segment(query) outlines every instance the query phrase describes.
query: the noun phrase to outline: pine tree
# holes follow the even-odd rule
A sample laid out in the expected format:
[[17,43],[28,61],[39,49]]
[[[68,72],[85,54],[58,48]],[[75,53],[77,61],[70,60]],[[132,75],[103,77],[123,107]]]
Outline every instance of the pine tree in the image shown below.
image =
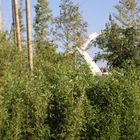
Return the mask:
[[50,33],[49,30],[50,32],[50,27],[52,23],[52,14],[50,9],[49,6],[48,2],[45,0],[38,0],[37,3],[37,5],[35,7],[36,16],[35,17],[34,22],[35,40],[37,47],[38,48],[40,48],[44,46],[46,42],[49,42]]
[[120,0],[118,5],[115,6],[116,9],[118,14],[115,15],[116,20],[120,22],[122,26],[127,27],[133,27],[138,28],[140,25],[140,11],[139,13],[140,9],[139,4],[138,5],[139,0]]
[[79,11],[79,5],[74,3],[74,1],[72,0],[61,0],[60,9],[60,16],[56,18],[56,32],[58,36],[58,38],[62,43],[65,50],[67,51],[73,48],[73,46],[78,46],[78,45],[83,39],[84,36],[87,30],[87,23],[84,21],[83,20],[81,15]]

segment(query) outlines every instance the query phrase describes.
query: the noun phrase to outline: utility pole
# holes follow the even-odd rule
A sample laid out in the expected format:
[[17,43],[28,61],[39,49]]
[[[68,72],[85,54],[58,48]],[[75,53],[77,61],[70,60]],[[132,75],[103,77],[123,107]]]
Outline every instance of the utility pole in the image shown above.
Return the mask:
[[32,40],[31,27],[31,23],[30,8],[30,0],[26,0],[26,20],[27,34],[27,42],[28,52],[28,56],[29,70],[32,74],[33,71],[33,57],[32,44]]
[[13,2],[14,6],[14,11],[15,15],[14,13],[15,17],[15,21],[16,31],[17,42],[17,46],[19,50],[20,53],[21,49],[21,41],[20,28],[19,18],[18,5],[18,0],[13,0],[14,4]]

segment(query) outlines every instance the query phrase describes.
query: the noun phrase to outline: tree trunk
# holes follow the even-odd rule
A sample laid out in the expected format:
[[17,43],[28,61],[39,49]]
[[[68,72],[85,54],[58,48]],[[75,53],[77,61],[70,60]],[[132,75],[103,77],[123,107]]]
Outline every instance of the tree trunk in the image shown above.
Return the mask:
[[32,46],[32,42],[31,38],[32,40],[31,29],[31,25],[30,10],[30,0],[26,0],[26,19],[27,33],[27,40],[28,54],[29,68],[29,69],[32,74],[33,68],[33,57]]
[[18,1],[17,0],[13,0],[14,4],[13,2],[14,6],[15,20],[16,32],[17,42],[17,46],[20,52],[21,50],[21,41],[20,28],[19,18],[18,7]]

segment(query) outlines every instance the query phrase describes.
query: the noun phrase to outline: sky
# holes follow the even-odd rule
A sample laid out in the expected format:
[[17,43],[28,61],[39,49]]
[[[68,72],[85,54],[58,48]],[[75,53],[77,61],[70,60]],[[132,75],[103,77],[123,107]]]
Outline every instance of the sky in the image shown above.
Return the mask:
[[[97,31],[98,32],[104,29],[105,25],[108,21],[109,14],[113,14],[116,12],[114,7],[117,3],[118,5],[119,0],[75,0],[75,2],[79,4],[80,8],[80,12],[84,20],[88,22],[88,34],[90,34]],[[11,28],[12,19],[11,10],[11,0],[1,0],[0,1],[2,1],[2,7],[3,14],[2,12],[3,18],[3,28],[7,30],[7,29],[10,30]],[[60,0],[48,0],[51,9],[52,9],[54,17],[55,16],[59,15],[59,6]],[[33,25],[33,21],[35,14],[34,9],[35,3],[36,5],[36,0],[30,0],[31,4],[31,11],[32,23]],[[97,54],[98,48],[97,50],[96,48],[91,51],[89,51],[90,55],[94,56],[93,55],[93,51],[95,55],[96,52]],[[102,61],[99,65],[103,65]]]
[[[75,2],[79,4],[80,8],[80,12],[82,15],[84,20],[88,22],[88,32],[89,34],[93,32],[102,30],[105,26],[105,23],[107,23],[109,14],[111,13],[111,14],[115,13],[115,10],[114,5],[116,5],[117,4],[119,0],[75,0]],[[3,15],[4,25],[3,24],[4,29],[10,29],[11,27],[12,18],[11,17],[11,0],[2,0],[3,11]],[[59,13],[59,6],[60,0],[48,0],[49,4],[50,4],[50,8],[52,9],[54,16],[57,16]],[[30,0],[31,2],[31,10],[32,20],[34,16],[35,15],[34,10],[34,5],[36,4],[36,0]]]

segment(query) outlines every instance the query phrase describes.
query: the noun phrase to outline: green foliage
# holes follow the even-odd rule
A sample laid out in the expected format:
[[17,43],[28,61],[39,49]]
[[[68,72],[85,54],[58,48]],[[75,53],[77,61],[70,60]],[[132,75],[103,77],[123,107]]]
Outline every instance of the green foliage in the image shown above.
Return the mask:
[[36,15],[34,21],[34,25],[33,25],[35,33],[34,38],[35,36],[35,42],[37,46],[37,48],[42,48],[44,46],[46,45],[42,45],[46,42],[46,39],[48,43],[49,40],[47,40],[51,38],[49,38],[50,36],[50,31],[53,18],[52,19],[52,14],[47,1],[45,0],[38,0],[36,5],[35,8]]
[[[121,140],[119,139],[128,140],[139,140],[140,126],[140,90],[139,86],[140,82],[140,74],[138,69],[134,67],[127,67],[126,70],[116,71],[108,76],[97,77],[93,78],[89,71],[84,66],[80,66],[78,70],[77,70],[70,66],[71,60],[64,56],[56,53],[55,49],[50,46],[47,51],[42,50],[35,56],[34,63],[34,75],[30,76],[24,68],[22,71],[22,75],[18,72],[19,68],[16,67],[21,63],[19,59],[14,60],[13,58],[18,58],[17,52],[13,53],[11,59],[1,61],[6,63],[2,78],[2,83],[0,87],[0,139],[10,139],[16,140],[26,139],[35,140],[33,139],[52,140],[60,139],[69,140],[107,140]],[[5,53],[9,53],[9,48],[5,49]],[[23,64],[26,65],[25,59],[23,59]],[[1,59],[6,56],[3,53],[3,57],[0,57]],[[25,56],[23,52],[24,58]]]
[[134,28],[139,29],[140,21],[139,19],[140,17],[139,9],[140,10],[139,0],[120,0],[118,4],[115,7],[116,11],[117,9],[117,14],[115,14],[115,19],[120,22],[122,26],[130,28],[131,27],[136,27]]
[[140,95],[139,97],[140,90],[139,86],[140,82],[139,76],[139,71],[135,69],[129,68],[128,71],[130,70],[130,72],[126,72],[121,71],[120,74],[114,74],[110,76],[106,77],[102,77],[96,81],[90,89],[88,89],[88,99],[90,100],[90,104],[95,108],[96,112],[95,116],[95,120],[91,121],[91,124],[94,124],[89,132],[93,133],[90,135],[94,135],[94,139],[103,139],[115,140],[119,140],[121,139],[126,140],[130,139],[132,140],[136,139],[140,139],[139,135],[140,127],[139,123],[140,119],[140,112],[139,114],[140,106]]
[[[71,60],[66,59],[61,55],[57,54],[51,46],[46,49],[40,49],[40,52],[35,56],[34,63],[35,70],[33,76],[29,76],[25,69],[22,69],[22,73],[18,71],[19,69],[20,59],[18,59],[21,54],[13,53],[12,58],[16,58],[15,61],[8,60],[9,65],[6,68],[3,75],[3,85],[1,85],[2,90],[0,90],[0,105],[1,109],[0,116],[0,139],[9,139],[13,140],[18,139],[54,139],[80,139],[81,131],[84,131],[83,127],[85,119],[85,115],[84,114],[86,106],[88,106],[88,102],[86,101],[85,90],[86,86],[91,82],[92,78],[87,78],[87,76],[90,77],[90,73],[85,75],[86,71],[81,72],[79,71],[73,71],[73,68],[69,64]],[[9,47],[4,51],[9,54]],[[23,64],[26,65],[26,61],[23,59]],[[23,52],[23,57],[27,57],[26,56]],[[5,61],[5,59],[2,60]]]
[[[135,38],[137,34],[137,30],[133,27],[127,28],[120,28],[112,19],[102,34],[98,39],[97,42],[105,52],[106,58],[111,66],[116,67],[120,67],[127,63],[132,64],[122,69],[114,70],[110,75],[98,77],[93,77],[88,68],[84,63],[75,63],[73,54],[69,53],[65,54],[57,53],[54,45],[45,40],[47,34],[46,30],[47,26],[46,22],[50,20],[48,5],[47,1],[38,1],[36,7],[36,11],[40,16],[36,17],[35,30],[36,35],[35,42],[35,46],[44,46],[39,49],[34,48],[34,71],[32,75],[27,71],[27,48],[23,48],[22,53],[19,53],[12,41],[8,39],[7,34],[4,33],[0,35],[0,116],[0,140],[140,140],[140,134],[140,74],[138,66],[139,56],[139,44]],[[61,15],[58,21],[64,23],[58,24],[61,30],[67,32],[58,32],[66,39],[68,47],[72,47],[76,45],[78,39],[84,35],[86,27],[79,13],[79,7],[69,0],[61,0]]]
[[84,21],[83,20],[79,10],[79,5],[74,3],[74,1],[72,0],[61,0],[60,9],[60,15],[55,19],[56,21],[56,26],[55,35],[61,42],[63,48],[67,51],[68,51],[75,48],[72,47],[76,46],[79,46],[79,44],[84,37],[87,30],[87,23]]
[[140,23],[139,16],[140,18],[139,9],[140,11],[139,1],[137,0],[120,0],[118,4],[115,7],[117,11],[115,15],[113,20],[110,14],[108,25],[107,23],[105,28],[102,33],[97,40],[97,42],[96,42],[99,46],[99,47],[103,52],[104,53],[99,53],[95,59],[100,60],[100,59],[104,59],[107,60],[109,66],[114,67],[122,67],[126,64],[134,64],[138,66],[139,66],[140,63],[139,58],[140,49],[139,51],[140,45],[139,39],[140,37],[139,27]]
[[138,40],[137,41],[137,37],[138,31],[134,29],[136,28],[131,27],[129,28],[125,28],[125,29],[119,26],[110,18],[110,22],[106,25],[106,28],[102,33],[97,39],[96,42],[99,46],[99,48],[103,50],[103,53],[99,53],[96,58],[97,59],[103,59],[107,60],[109,66],[114,67],[123,67],[126,63],[129,64],[134,64],[138,66],[139,64],[139,54],[140,50],[139,48],[140,44]]

